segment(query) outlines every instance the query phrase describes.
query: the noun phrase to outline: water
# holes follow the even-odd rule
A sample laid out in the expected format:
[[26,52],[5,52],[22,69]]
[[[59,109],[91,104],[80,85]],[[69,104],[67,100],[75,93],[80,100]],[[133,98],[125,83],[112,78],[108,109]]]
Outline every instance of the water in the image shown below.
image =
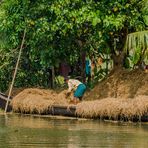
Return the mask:
[[96,148],[94,147],[101,148],[148,148],[148,124],[132,123],[118,123],[104,122],[89,120],[85,120],[63,119],[64,118],[59,119],[48,117],[38,117],[19,115],[9,114],[11,115],[0,115],[0,148],[42,148],[40,147],[47,148],[78,148],[83,147]]

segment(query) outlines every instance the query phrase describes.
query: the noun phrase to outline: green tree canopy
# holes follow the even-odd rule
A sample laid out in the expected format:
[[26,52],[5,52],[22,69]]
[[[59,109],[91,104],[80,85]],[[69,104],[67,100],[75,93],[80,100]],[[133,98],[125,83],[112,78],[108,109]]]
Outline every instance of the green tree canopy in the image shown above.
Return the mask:
[[[30,75],[34,75],[35,80],[34,81],[38,83],[39,75],[41,79],[45,75],[44,70],[47,70],[52,65],[56,66],[64,59],[72,63],[74,63],[80,55],[81,51],[92,52],[101,52],[99,51],[108,52],[106,49],[110,49],[110,54],[116,54],[115,50],[122,51],[124,45],[125,39],[127,34],[135,31],[139,31],[146,30],[148,26],[147,21],[147,0],[114,0],[110,1],[106,0],[59,0],[55,0],[51,1],[47,0],[5,0],[1,3],[0,10],[0,33],[3,37],[0,39],[4,42],[3,49],[6,53],[14,53],[13,51],[19,47],[21,42],[23,32],[26,27],[27,31],[22,59],[21,62],[21,75],[17,76],[22,79],[28,77],[28,73]],[[32,83],[30,80],[25,83]],[[114,45],[116,40],[116,46]],[[19,85],[21,85],[25,82],[23,82]],[[12,63],[11,61],[8,62]]]

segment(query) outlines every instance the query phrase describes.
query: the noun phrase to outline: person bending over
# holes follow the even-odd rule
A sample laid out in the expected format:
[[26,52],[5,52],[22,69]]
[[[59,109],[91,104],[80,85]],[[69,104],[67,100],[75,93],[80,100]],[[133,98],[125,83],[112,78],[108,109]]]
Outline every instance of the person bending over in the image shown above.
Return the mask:
[[71,92],[74,91],[74,93],[73,97],[71,101],[75,104],[79,103],[79,101],[81,101],[84,94],[86,90],[86,88],[85,84],[84,84],[78,80],[74,79],[65,78],[65,82],[69,85],[68,86],[67,96],[70,95]]

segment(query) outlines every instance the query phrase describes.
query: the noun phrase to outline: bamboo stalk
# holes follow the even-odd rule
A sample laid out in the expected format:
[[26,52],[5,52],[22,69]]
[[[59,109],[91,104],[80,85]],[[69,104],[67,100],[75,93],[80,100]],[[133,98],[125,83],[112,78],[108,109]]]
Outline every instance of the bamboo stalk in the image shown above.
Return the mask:
[[10,90],[9,91],[7,100],[5,108],[5,114],[7,111],[8,105],[12,91],[15,79],[17,72],[20,59],[23,47],[25,40],[26,32],[26,28],[25,28],[22,41],[19,53],[16,65],[15,70],[13,76],[12,82],[10,86]]
[[[2,99],[6,101],[7,101],[7,97],[4,96],[0,94],[0,99]],[[10,99],[9,101],[11,101]]]

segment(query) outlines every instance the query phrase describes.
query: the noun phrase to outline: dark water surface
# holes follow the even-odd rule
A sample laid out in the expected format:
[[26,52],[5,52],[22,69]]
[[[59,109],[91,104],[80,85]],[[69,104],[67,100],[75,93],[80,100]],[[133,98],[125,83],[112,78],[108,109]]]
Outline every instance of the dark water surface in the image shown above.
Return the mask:
[[83,147],[96,148],[94,147],[102,148],[100,147],[107,148],[148,148],[148,124],[132,123],[118,123],[104,122],[89,120],[85,120],[63,119],[64,118],[59,119],[48,117],[38,117],[18,115],[11,114],[9,115],[0,115],[0,148],[42,148],[40,147],[47,148],[78,148]]

